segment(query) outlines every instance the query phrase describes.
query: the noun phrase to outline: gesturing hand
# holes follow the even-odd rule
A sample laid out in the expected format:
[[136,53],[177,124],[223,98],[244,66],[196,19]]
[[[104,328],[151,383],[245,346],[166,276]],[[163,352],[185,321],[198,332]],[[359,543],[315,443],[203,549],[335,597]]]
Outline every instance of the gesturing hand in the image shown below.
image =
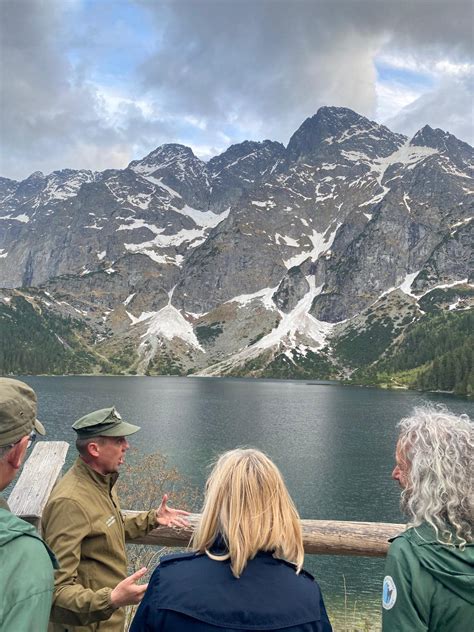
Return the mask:
[[164,493],[162,501],[159,507],[156,511],[156,523],[165,526],[189,527],[189,521],[184,517],[189,515],[189,512],[172,508],[167,505],[168,495]]
[[147,571],[147,568],[143,567],[119,583],[111,592],[111,602],[114,607],[118,608],[123,606],[139,604],[142,599],[147,588],[148,584],[143,584],[139,585],[135,583],[144,576]]

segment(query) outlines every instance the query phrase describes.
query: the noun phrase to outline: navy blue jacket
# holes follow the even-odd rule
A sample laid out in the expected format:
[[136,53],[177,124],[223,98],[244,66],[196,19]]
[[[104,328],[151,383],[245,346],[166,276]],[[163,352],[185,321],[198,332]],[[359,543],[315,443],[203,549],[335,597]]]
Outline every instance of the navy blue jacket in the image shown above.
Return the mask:
[[214,561],[204,554],[177,554],[164,557],[152,576],[147,590],[130,628],[130,632],[235,632],[239,631],[332,632],[319,587],[312,576],[304,570],[297,576],[294,565],[274,558],[271,553],[260,552],[254,559],[249,561],[240,578],[235,578],[231,571],[229,561]]

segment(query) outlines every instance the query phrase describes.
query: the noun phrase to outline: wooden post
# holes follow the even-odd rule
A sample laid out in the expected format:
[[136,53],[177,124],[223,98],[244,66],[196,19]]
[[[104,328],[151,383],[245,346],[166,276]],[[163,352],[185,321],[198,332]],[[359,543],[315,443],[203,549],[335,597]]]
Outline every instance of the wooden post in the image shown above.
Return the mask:
[[[319,554],[382,557],[386,555],[388,548],[388,539],[404,530],[405,525],[401,524],[316,520],[301,520],[304,546],[306,554]],[[36,445],[30,457],[25,464],[21,474],[8,500],[11,511],[39,527],[42,512],[53,487],[60,475],[69,446],[66,442],[42,442]],[[190,529],[177,529],[165,527],[158,527],[144,537],[131,541],[132,543],[185,548],[188,544],[193,531],[196,527],[200,518],[200,514],[190,514]],[[139,512],[123,511],[125,515]]]
[[[307,554],[347,555],[354,556],[385,557],[389,544],[388,539],[396,535],[406,528],[403,524],[319,520],[301,520],[302,525],[304,549]],[[152,531],[147,536],[134,540],[129,540],[130,543],[174,547],[187,547],[192,533],[200,518],[200,514],[191,514],[189,520],[191,525],[189,529],[179,529],[160,526]],[[123,511],[124,514],[135,514],[139,512]]]
[[8,499],[8,503],[12,512],[29,522],[39,529],[42,512],[52,490],[61,473],[69,446],[66,442],[61,441],[55,442],[39,441],[34,447],[31,455],[24,465],[19,478]]

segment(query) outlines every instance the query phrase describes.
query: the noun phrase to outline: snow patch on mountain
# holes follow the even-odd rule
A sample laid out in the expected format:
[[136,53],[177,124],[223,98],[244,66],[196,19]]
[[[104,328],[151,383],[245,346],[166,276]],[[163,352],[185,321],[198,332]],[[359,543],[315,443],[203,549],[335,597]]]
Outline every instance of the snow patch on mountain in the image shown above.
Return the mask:
[[152,232],[156,235],[158,235],[164,232],[165,228],[157,228],[154,224],[150,224],[141,218],[137,218],[129,217],[124,221],[131,221],[131,224],[122,224],[115,230],[119,231],[128,230],[133,230],[137,229],[146,228]]
[[191,243],[197,239],[205,236],[203,229],[183,229],[172,235],[163,235],[162,233],[164,229],[159,229],[154,226],[156,237],[152,240],[138,244],[126,243],[124,245],[126,249],[132,252],[140,252],[145,249],[162,248],[175,247],[185,243]]
[[27,223],[31,220],[30,219],[26,214],[23,213],[16,216],[8,215],[4,216],[0,216],[0,220],[12,220],[17,221],[23,223]]
[[126,199],[127,203],[128,203],[143,210],[147,210],[149,206],[153,196],[150,194],[146,194],[140,193],[136,195],[128,195]]
[[123,303],[124,306],[128,306],[128,305],[134,297],[136,294],[136,292],[134,292],[127,297]]
[[71,172],[71,176],[64,178],[69,172],[54,172],[48,176],[47,183],[41,194],[41,203],[45,204],[50,201],[63,201],[76,196],[81,186],[85,183],[94,182],[98,175],[96,172],[88,171],[83,171]]
[[[264,351],[270,349],[276,350],[281,349],[285,354],[289,349],[301,348],[305,354],[309,351],[317,351],[324,345],[335,324],[320,321],[309,313],[314,298],[321,293],[323,286],[315,287],[315,280],[313,276],[306,276],[310,288],[306,295],[301,299],[290,313],[286,314],[278,310],[282,318],[277,326],[268,334],[250,346],[222,361],[208,367],[197,375],[221,375],[253,358],[257,357]],[[268,298],[271,289],[267,288],[258,292],[261,296],[264,292]],[[248,295],[250,297],[257,297],[254,295]]]
[[416,295],[411,292],[411,286],[414,280],[418,274],[419,274],[420,270],[417,271],[412,273],[407,274],[403,282],[399,285],[399,289],[408,295],[416,298]]
[[382,186],[382,180],[387,168],[394,164],[401,164],[410,169],[414,168],[417,164],[435,154],[440,153],[436,149],[428,147],[412,146],[409,140],[397,150],[388,156],[375,160],[371,163],[372,171],[376,173],[377,182]]
[[[132,326],[138,323],[142,322],[151,318],[156,315],[157,312],[142,312],[139,317],[136,317],[132,314],[126,310],[126,315],[130,318]],[[131,300],[130,296],[128,298]],[[132,297],[135,295],[131,295]],[[124,304],[126,304],[125,301]]]
[[173,206],[173,210],[180,214],[191,218],[198,227],[211,229],[215,227],[228,217],[230,210],[230,206],[220,214],[216,214],[210,211],[202,211],[193,208],[186,204],[182,209]]
[[457,229],[466,224],[470,223],[474,218],[474,217],[469,217],[455,223],[450,226],[451,234],[454,235],[457,231]]
[[309,257],[314,262],[318,259],[320,255],[329,249],[333,243],[336,235],[342,223],[338,222],[335,228],[332,232],[329,232],[334,223],[333,221],[324,232],[320,233],[314,229],[309,237],[310,240],[313,246],[312,250],[303,252],[283,262],[288,269],[298,265],[299,265]]
[[283,242],[283,246],[284,245],[292,247],[299,247],[299,245],[298,241],[286,235],[282,236],[281,234],[277,233],[275,235],[275,243],[278,245],[282,245],[281,242]]
[[230,303],[234,302],[238,303],[242,306],[245,306],[255,300],[260,300],[265,307],[270,310],[275,310],[276,308],[272,298],[278,287],[274,287],[272,288],[264,288],[254,293],[241,295],[229,299],[226,303]]
[[189,345],[205,353],[205,351],[201,346],[195,334],[192,325],[183,316],[179,310],[178,310],[169,303],[168,305],[152,315],[147,331],[141,336],[144,340],[140,345],[139,350],[145,348],[146,342],[156,350],[160,337],[171,341],[175,338],[179,338]]
[[[167,185],[163,183],[162,178],[156,178],[152,176],[142,174],[142,177],[149,182],[157,185],[164,190],[169,194],[171,198],[182,198],[182,196],[176,191]],[[156,171],[156,168],[152,169]]]
[[313,317],[309,312],[314,298],[321,293],[323,286],[315,287],[315,280],[313,276],[307,276],[306,279],[310,285],[310,289],[304,297],[299,301],[294,309],[288,314],[281,313],[282,318],[277,327],[272,331],[254,344],[252,348],[265,349],[275,347],[282,342],[291,347],[297,346],[297,336],[304,336],[314,342],[314,345],[310,346],[311,350],[318,350],[325,342],[327,336],[334,326],[333,324],[320,321]]

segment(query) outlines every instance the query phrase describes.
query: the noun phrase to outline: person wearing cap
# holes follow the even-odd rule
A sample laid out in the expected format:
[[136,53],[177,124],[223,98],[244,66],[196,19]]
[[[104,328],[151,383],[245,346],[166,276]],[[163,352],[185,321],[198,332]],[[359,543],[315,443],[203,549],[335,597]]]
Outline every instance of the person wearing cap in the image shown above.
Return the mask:
[[[11,513],[5,500],[0,494],[0,630],[7,632],[32,630],[43,632],[47,630],[52,598],[54,569],[58,566],[54,556],[40,537],[34,527]],[[0,491],[4,490],[11,482],[22,465],[27,450],[35,438],[35,433],[46,434],[43,425],[36,419],[37,401],[35,392],[26,384],[18,380],[7,378],[0,378]]]
[[47,542],[58,558],[60,568],[56,575],[50,629],[55,631],[96,632],[117,632],[123,630],[125,615],[124,606],[140,603],[147,586],[135,584],[147,571],[143,568],[127,578],[126,538],[133,539],[144,535],[160,524],[182,527],[187,526],[186,512],[168,507],[166,493],[158,509],[126,517],[122,515],[115,487],[119,468],[129,447],[127,437],[137,432],[140,428],[123,420],[115,407],[92,412],[82,417],[72,425],[77,435],[76,445],[79,455],[73,466],[55,487],[43,513],[43,531]]

